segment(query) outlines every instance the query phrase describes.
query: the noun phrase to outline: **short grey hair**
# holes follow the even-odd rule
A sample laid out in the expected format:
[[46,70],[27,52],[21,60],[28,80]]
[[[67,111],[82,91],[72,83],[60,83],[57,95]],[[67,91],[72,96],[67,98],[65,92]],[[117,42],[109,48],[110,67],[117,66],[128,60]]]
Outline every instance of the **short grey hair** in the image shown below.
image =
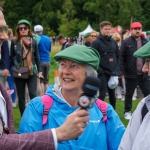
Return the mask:
[[86,76],[90,76],[97,77],[97,71],[90,65],[86,65]]

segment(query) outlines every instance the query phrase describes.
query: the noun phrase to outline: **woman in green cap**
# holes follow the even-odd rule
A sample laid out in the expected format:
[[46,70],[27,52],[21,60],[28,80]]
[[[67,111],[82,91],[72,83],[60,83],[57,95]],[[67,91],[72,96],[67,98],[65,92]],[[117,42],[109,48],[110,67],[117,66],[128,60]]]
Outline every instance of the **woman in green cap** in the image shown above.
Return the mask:
[[37,86],[37,73],[39,78],[43,77],[41,72],[40,71],[40,63],[38,49],[37,44],[34,38],[33,37],[31,30],[31,27],[29,21],[24,19],[19,21],[17,26],[16,29],[16,38],[12,41],[11,48],[11,53],[12,65],[14,66],[15,70],[19,69],[21,67],[26,67],[28,70],[29,77],[25,79],[26,78],[21,78],[23,77],[22,72],[18,72],[16,77],[15,75],[14,77],[17,91],[19,107],[22,116],[25,108],[25,87],[27,83],[30,99],[31,99],[37,96],[36,92]]
[[[47,117],[48,121],[42,124],[43,120],[42,118],[43,114],[43,105],[41,97],[37,97],[32,100],[28,105],[22,117],[19,129],[19,133],[23,133],[44,130],[50,128],[54,128],[61,125],[66,119],[68,115],[69,115],[80,110],[81,103],[79,103],[82,98],[83,102],[87,107],[86,98],[85,102],[82,93],[90,95],[94,101],[93,108],[86,107],[87,111],[89,111],[89,115],[90,119],[89,121],[82,122],[78,125],[81,127],[79,132],[83,132],[77,139],[64,141],[65,142],[58,142],[56,149],[61,150],[65,149],[66,150],[117,150],[119,144],[125,129],[123,125],[115,111],[112,106],[103,101],[104,106],[108,106],[106,110],[107,116],[106,122],[103,121],[104,117],[95,100],[97,101],[96,93],[92,95],[93,90],[98,90],[97,79],[95,84],[94,82],[97,75],[96,71],[98,68],[100,60],[100,57],[98,53],[95,49],[81,45],[75,45],[69,47],[58,53],[53,58],[58,61],[59,65],[58,71],[59,75],[60,85],[56,84],[48,87],[46,93],[51,99],[53,101]],[[81,119],[74,121],[74,127],[76,124]],[[89,82],[85,82],[88,78],[93,79]],[[66,131],[64,130],[63,135]]]

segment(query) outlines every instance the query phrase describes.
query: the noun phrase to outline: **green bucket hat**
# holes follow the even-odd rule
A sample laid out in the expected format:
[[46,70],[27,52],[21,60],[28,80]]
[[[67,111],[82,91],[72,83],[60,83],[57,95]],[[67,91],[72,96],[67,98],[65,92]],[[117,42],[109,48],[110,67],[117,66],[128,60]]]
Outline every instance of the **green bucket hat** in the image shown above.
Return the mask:
[[86,35],[85,33],[83,37],[85,38],[89,37],[90,33],[86,33]]
[[147,58],[150,58],[150,42],[147,43],[135,52],[132,54],[136,57]]
[[76,44],[76,45],[71,46],[57,53],[54,57],[55,60],[57,61],[61,59],[68,59],[81,64],[86,64],[90,65],[95,69],[97,70],[99,66],[100,60],[100,56],[98,52],[94,49],[90,47],[88,47],[81,45]]
[[28,20],[25,20],[23,19],[19,21],[18,24],[18,25],[23,24],[28,24],[26,25],[30,26],[30,24]]

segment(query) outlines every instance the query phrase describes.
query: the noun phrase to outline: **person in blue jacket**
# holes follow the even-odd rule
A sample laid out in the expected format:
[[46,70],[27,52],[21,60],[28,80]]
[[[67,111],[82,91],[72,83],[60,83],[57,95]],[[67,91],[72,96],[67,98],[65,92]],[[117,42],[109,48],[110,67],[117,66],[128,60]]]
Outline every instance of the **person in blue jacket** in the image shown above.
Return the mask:
[[[49,111],[47,124],[42,125],[42,121],[43,111],[44,106],[41,100],[41,97],[37,97],[32,100],[27,107],[22,117],[19,129],[19,133],[23,133],[32,132],[43,130],[50,128],[55,128],[61,125],[66,120],[67,116],[71,114],[79,108],[78,103],[79,98],[83,92],[82,87],[85,80],[87,76],[92,76],[96,77],[97,73],[96,71],[98,68],[100,60],[100,57],[98,53],[95,49],[81,45],[75,45],[67,48],[62,51],[58,52],[53,58],[58,61],[59,65],[59,69],[58,69],[60,84],[50,85],[47,89],[46,94],[53,98],[53,102],[52,106]],[[90,121],[80,124],[84,131],[77,139],[64,141],[58,143],[58,150],[92,150],[117,150],[125,130],[125,128],[119,117],[113,108],[110,104],[108,104],[107,113],[107,121],[103,123],[103,114],[97,106],[95,102],[92,108],[88,109],[89,113]]]
[[38,35],[40,36],[40,40],[38,44],[38,47],[40,59],[40,69],[41,67],[42,74],[44,78],[42,78],[40,79],[40,83],[42,91],[42,95],[44,95],[45,92],[47,87],[48,87],[49,76],[50,64],[50,59],[51,45],[51,41],[49,37],[43,34],[43,27],[41,25],[37,25],[35,26],[34,27],[34,32]]

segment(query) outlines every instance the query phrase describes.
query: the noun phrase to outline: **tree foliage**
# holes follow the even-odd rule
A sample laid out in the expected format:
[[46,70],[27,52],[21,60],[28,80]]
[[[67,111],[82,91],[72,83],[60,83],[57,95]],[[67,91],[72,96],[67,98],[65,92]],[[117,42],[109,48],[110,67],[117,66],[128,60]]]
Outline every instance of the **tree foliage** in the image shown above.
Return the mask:
[[44,28],[44,32],[49,35],[56,35],[60,33],[66,36],[78,36],[78,33],[87,27],[89,23],[95,30],[99,31],[99,23],[104,20],[109,20],[114,26],[121,25],[125,29],[129,29],[130,23],[133,21],[138,21],[142,22],[143,26],[143,30],[148,30],[150,29],[149,25],[150,21],[148,18],[150,11],[150,0],[81,0],[25,0],[4,0],[4,13],[8,26],[15,30],[17,23],[20,19],[26,19],[30,21],[32,25],[32,29],[35,24],[41,24]]

